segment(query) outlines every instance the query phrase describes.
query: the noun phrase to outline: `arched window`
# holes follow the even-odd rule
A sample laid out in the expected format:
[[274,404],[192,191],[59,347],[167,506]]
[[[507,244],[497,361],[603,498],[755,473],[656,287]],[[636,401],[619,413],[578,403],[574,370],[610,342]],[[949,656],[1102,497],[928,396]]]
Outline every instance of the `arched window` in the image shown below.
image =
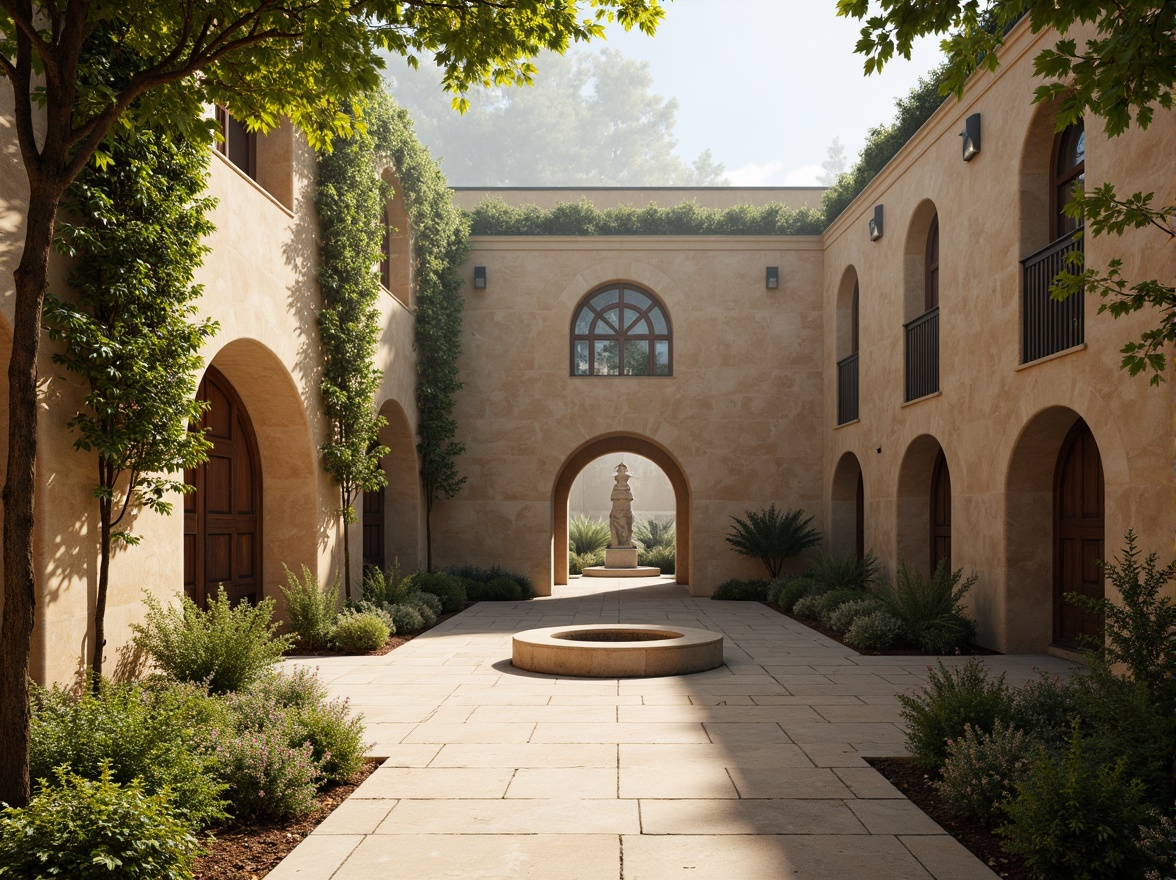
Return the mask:
[[939,305],[939,226],[937,214],[933,217],[927,239],[925,261],[925,307],[923,311],[927,312]]
[[672,337],[668,316],[664,308],[651,294],[629,286],[611,286],[591,294],[578,308],[573,321],[571,355],[571,373],[578,376],[599,375],[670,376],[672,367]]
[[852,295],[851,312],[851,354],[857,354],[859,350],[859,282],[855,279]]
[[1082,221],[1066,216],[1062,210],[1072,197],[1075,187],[1084,185],[1085,136],[1083,123],[1079,121],[1063,130],[1057,137],[1053,167],[1052,210],[1052,236],[1054,240],[1073,232],[1082,225]]
[[391,273],[391,254],[392,228],[388,206],[385,201],[381,213],[381,254],[380,267],[381,283],[385,289],[391,290],[392,286]]

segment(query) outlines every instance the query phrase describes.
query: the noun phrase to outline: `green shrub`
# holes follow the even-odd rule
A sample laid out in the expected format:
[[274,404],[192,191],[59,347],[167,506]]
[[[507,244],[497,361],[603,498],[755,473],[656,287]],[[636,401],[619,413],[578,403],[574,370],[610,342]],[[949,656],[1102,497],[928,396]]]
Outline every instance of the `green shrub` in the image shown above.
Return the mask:
[[350,715],[346,700],[335,700],[316,704],[296,713],[291,720],[292,732],[290,742],[308,742],[312,749],[312,758],[321,773],[321,782],[346,782],[362,767],[365,747],[362,717]]
[[879,576],[879,564],[872,551],[859,559],[855,553],[837,554],[819,554],[810,562],[810,577],[828,590],[847,589],[865,590]]
[[398,558],[383,571],[375,566],[365,566],[362,593],[362,599],[377,606],[395,604],[405,601],[410,590],[409,577],[401,577]]
[[824,593],[808,593],[797,600],[793,606],[792,612],[794,616],[807,620],[816,620],[819,616]]
[[647,550],[639,548],[638,553],[638,565],[657,567],[661,574],[674,574],[676,570],[676,554],[675,545],[657,546]]
[[930,579],[925,579],[917,569],[901,563],[894,587],[882,582],[878,591],[889,612],[901,620],[910,636],[923,652],[952,653],[971,646],[975,633],[975,623],[964,616],[959,606],[967,592],[977,582],[976,574],[962,581],[962,568],[950,573],[945,560],[941,559]]
[[675,521],[671,518],[665,519],[652,517],[646,520],[640,520],[635,523],[632,532],[634,541],[637,545],[639,550],[652,551],[658,548],[668,548],[672,552],[676,544],[675,528]]
[[276,712],[264,720],[266,724],[259,729],[243,729],[221,741],[216,748],[217,773],[228,786],[228,795],[233,816],[240,818],[280,819],[309,813],[316,805],[316,785],[320,772],[314,760],[312,744],[308,742],[292,747],[289,742],[292,728],[285,713]]
[[440,605],[440,598],[434,594],[425,592],[414,592],[407,598],[407,604],[415,609],[421,619],[421,628],[429,628],[437,623],[438,615],[436,608]]
[[118,878],[125,880],[191,879],[193,861],[201,848],[191,829],[174,813],[171,792],[147,793],[139,779],[123,784],[116,782],[108,762],[99,768],[98,779],[91,780],[60,767],[55,771],[56,780],[43,787],[24,808],[4,808],[0,813],[0,877],[16,880],[48,880],[55,877],[82,880]]
[[500,577],[488,582],[471,581],[466,584],[467,601],[519,601],[523,598],[521,589],[516,581],[509,577]]
[[420,610],[423,606],[405,603],[385,606],[385,610],[392,618],[397,633],[406,634],[418,631],[426,627]]
[[863,650],[890,650],[903,644],[907,637],[905,628],[901,621],[885,610],[878,610],[855,619],[844,634],[844,638],[847,643]]
[[281,708],[300,710],[323,703],[327,700],[327,690],[317,675],[317,669],[313,671],[305,667],[297,667],[293,671],[277,670],[257,680],[249,689],[248,693],[255,695],[262,694],[265,698]]
[[954,814],[990,826],[1000,817],[1000,806],[1013,796],[1016,785],[1025,777],[1034,748],[1032,740],[1011,725],[1004,725],[998,720],[990,731],[979,731],[966,722],[962,736],[949,741],[941,779],[932,783]]
[[1083,738],[1075,722],[1067,750],[1057,755],[1040,748],[1031,762],[1028,773],[1017,787],[1016,796],[1004,806],[1010,821],[997,831],[1005,836],[1004,849],[1024,859],[1034,876],[1043,880],[1114,880],[1143,877],[1149,871],[1164,871],[1172,868],[1171,843],[1165,845],[1164,834],[1139,833],[1159,824],[1159,815],[1146,804],[1141,782],[1126,777],[1123,762],[1095,765],[1085,750]]
[[1037,678],[1010,692],[1012,702],[1006,715],[1012,725],[1031,734],[1036,742],[1050,749],[1063,748],[1070,736],[1072,721],[1082,715],[1079,693],[1080,686],[1078,674],[1066,681],[1042,672]]
[[1013,699],[1002,675],[990,680],[983,664],[975,657],[958,669],[949,668],[939,660],[936,667],[928,666],[929,683],[923,691],[912,694],[898,694],[902,714],[907,728],[907,745],[916,763],[927,771],[936,772],[942,767],[947,755],[947,742],[963,735],[966,724],[981,732],[992,731],[997,719],[1007,717]]
[[160,682],[148,688],[136,683],[114,684],[102,680],[97,697],[88,683],[76,697],[56,686],[47,690],[33,687],[30,702],[30,776],[35,788],[38,780],[50,779],[56,767],[67,766],[73,773],[92,780],[99,780],[103,767],[109,769],[111,781],[125,786],[138,777],[148,795],[171,789],[177,814],[193,828],[205,827],[224,816],[222,796],[225,787],[210,775],[213,730],[224,725],[226,717],[223,707],[201,687],[188,683]]
[[458,577],[450,574],[439,572],[418,572],[411,576],[411,590],[432,593],[438,596],[441,600],[443,610],[447,612],[461,610],[467,600],[464,587]]
[[569,575],[582,575],[585,566],[581,556],[570,550],[568,556],[568,561]]
[[284,597],[291,625],[300,645],[310,649],[324,648],[329,641],[337,612],[339,578],[327,589],[321,589],[316,577],[305,564],[301,566],[302,576],[301,581],[288,567],[283,564],[287,585],[280,588]]
[[611,538],[609,526],[606,522],[590,518],[583,514],[578,514],[569,520],[568,527],[569,549],[581,556],[606,548]]
[[143,624],[131,624],[135,645],[149,655],[164,673],[174,679],[207,684],[212,693],[223,693],[244,687],[257,678],[293,644],[293,636],[274,636],[279,624],[272,620],[274,603],[270,597],[254,606],[245,601],[233,608],[223,590],[209,600],[207,611],[202,611],[185,595],[180,595],[181,606],[164,607],[152,594],[145,593],[146,612]]
[[856,619],[883,609],[882,604],[872,597],[866,597],[844,602],[822,619],[822,624],[835,631],[845,633]]
[[533,584],[528,576],[510,571],[497,564],[486,567],[482,567],[465,564],[451,567],[448,571],[462,580],[463,584],[469,593],[469,582],[488,583],[505,577],[514,581],[519,586],[519,595],[521,600],[528,600],[534,597]]
[[731,579],[720,584],[716,587],[711,597],[715,600],[765,601],[768,582],[764,580],[756,580],[746,581],[735,579]]
[[345,610],[338,615],[330,640],[333,646],[347,653],[365,653],[373,651],[383,646],[390,636],[390,629],[377,614],[352,610]]
[[785,582],[781,585],[777,593],[776,602],[785,613],[793,613],[797,601],[812,593],[822,592],[822,588],[814,581],[806,577],[798,577]]
[[769,579],[776,579],[786,559],[799,556],[803,551],[819,543],[821,539],[820,533],[810,525],[814,517],[804,518],[803,510],[776,511],[774,503],[768,508],[746,512],[746,520],[731,516],[733,522],[725,541],[740,555],[761,560],[767,568]]
[[827,620],[829,616],[841,606],[849,602],[860,601],[865,598],[870,598],[862,590],[854,588],[842,588],[827,591],[819,595],[819,602],[816,615],[823,625],[828,626]]
[[395,634],[396,628],[392,617],[383,605],[379,605],[367,600],[349,601],[345,605],[345,611],[373,615],[380,619],[389,630],[389,635]]

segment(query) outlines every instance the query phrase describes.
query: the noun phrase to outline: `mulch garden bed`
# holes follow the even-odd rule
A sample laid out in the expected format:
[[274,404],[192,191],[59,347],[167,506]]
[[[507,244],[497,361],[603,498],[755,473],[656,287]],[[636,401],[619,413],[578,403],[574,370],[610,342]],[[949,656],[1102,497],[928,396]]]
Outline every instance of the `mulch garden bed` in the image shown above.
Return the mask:
[[[765,601],[761,603],[783,615],[835,641],[860,655],[887,656],[943,656],[937,654],[910,648],[879,650],[867,650],[861,649],[847,643],[842,633],[824,627],[819,621],[800,618],[782,609],[778,604]],[[974,645],[969,650],[961,651],[960,655],[998,655],[1002,652]]]
[[958,819],[949,811],[932,785],[930,777],[908,757],[866,758],[867,762],[886,778],[910,800],[999,876],[1011,880],[1032,880],[1032,874],[1022,860],[1005,852],[1001,846],[1002,838],[993,831],[977,823]]
[[306,816],[272,822],[237,822],[207,830],[215,838],[204,843],[205,853],[196,860],[193,873],[196,880],[256,880],[265,876],[359,786],[379,765],[381,761],[369,760],[350,782],[333,786],[319,793],[319,806]]

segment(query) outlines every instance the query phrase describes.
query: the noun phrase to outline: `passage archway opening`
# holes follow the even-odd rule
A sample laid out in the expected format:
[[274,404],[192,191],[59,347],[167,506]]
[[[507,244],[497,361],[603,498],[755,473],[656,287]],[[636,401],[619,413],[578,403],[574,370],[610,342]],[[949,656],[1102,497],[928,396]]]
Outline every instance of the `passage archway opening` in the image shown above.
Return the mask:
[[839,460],[834,470],[831,491],[830,516],[831,551],[841,554],[853,554],[860,559],[865,556],[865,499],[863,474],[857,455],[847,451]]

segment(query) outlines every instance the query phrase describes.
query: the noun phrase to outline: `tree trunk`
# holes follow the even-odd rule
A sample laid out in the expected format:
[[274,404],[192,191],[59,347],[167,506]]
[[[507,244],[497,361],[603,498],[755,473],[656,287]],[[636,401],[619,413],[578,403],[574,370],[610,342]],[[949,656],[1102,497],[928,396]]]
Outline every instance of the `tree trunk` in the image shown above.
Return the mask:
[[47,269],[56,213],[62,190],[30,175],[30,190],[23,255],[14,275],[16,297],[14,315],[12,353],[8,371],[9,391],[9,440],[6,481],[2,493],[3,507],[4,608],[0,636],[0,801],[16,807],[27,805],[31,788],[28,771],[30,718],[28,676],[36,597],[33,554],[35,464],[37,441],[37,364],[41,330],[42,306],[47,284]]
[[[100,552],[98,584],[94,618],[94,646],[92,663],[93,675],[92,685],[95,696],[99,695],[103,666],[103,655],[106,642],[104,632],[104,620],[108,591],[111,548],[111,529],[112,501],[101,498],[99,502],[100,514]],[[105,486],[107,482],[103,460],[98,458],[100,485]]]

